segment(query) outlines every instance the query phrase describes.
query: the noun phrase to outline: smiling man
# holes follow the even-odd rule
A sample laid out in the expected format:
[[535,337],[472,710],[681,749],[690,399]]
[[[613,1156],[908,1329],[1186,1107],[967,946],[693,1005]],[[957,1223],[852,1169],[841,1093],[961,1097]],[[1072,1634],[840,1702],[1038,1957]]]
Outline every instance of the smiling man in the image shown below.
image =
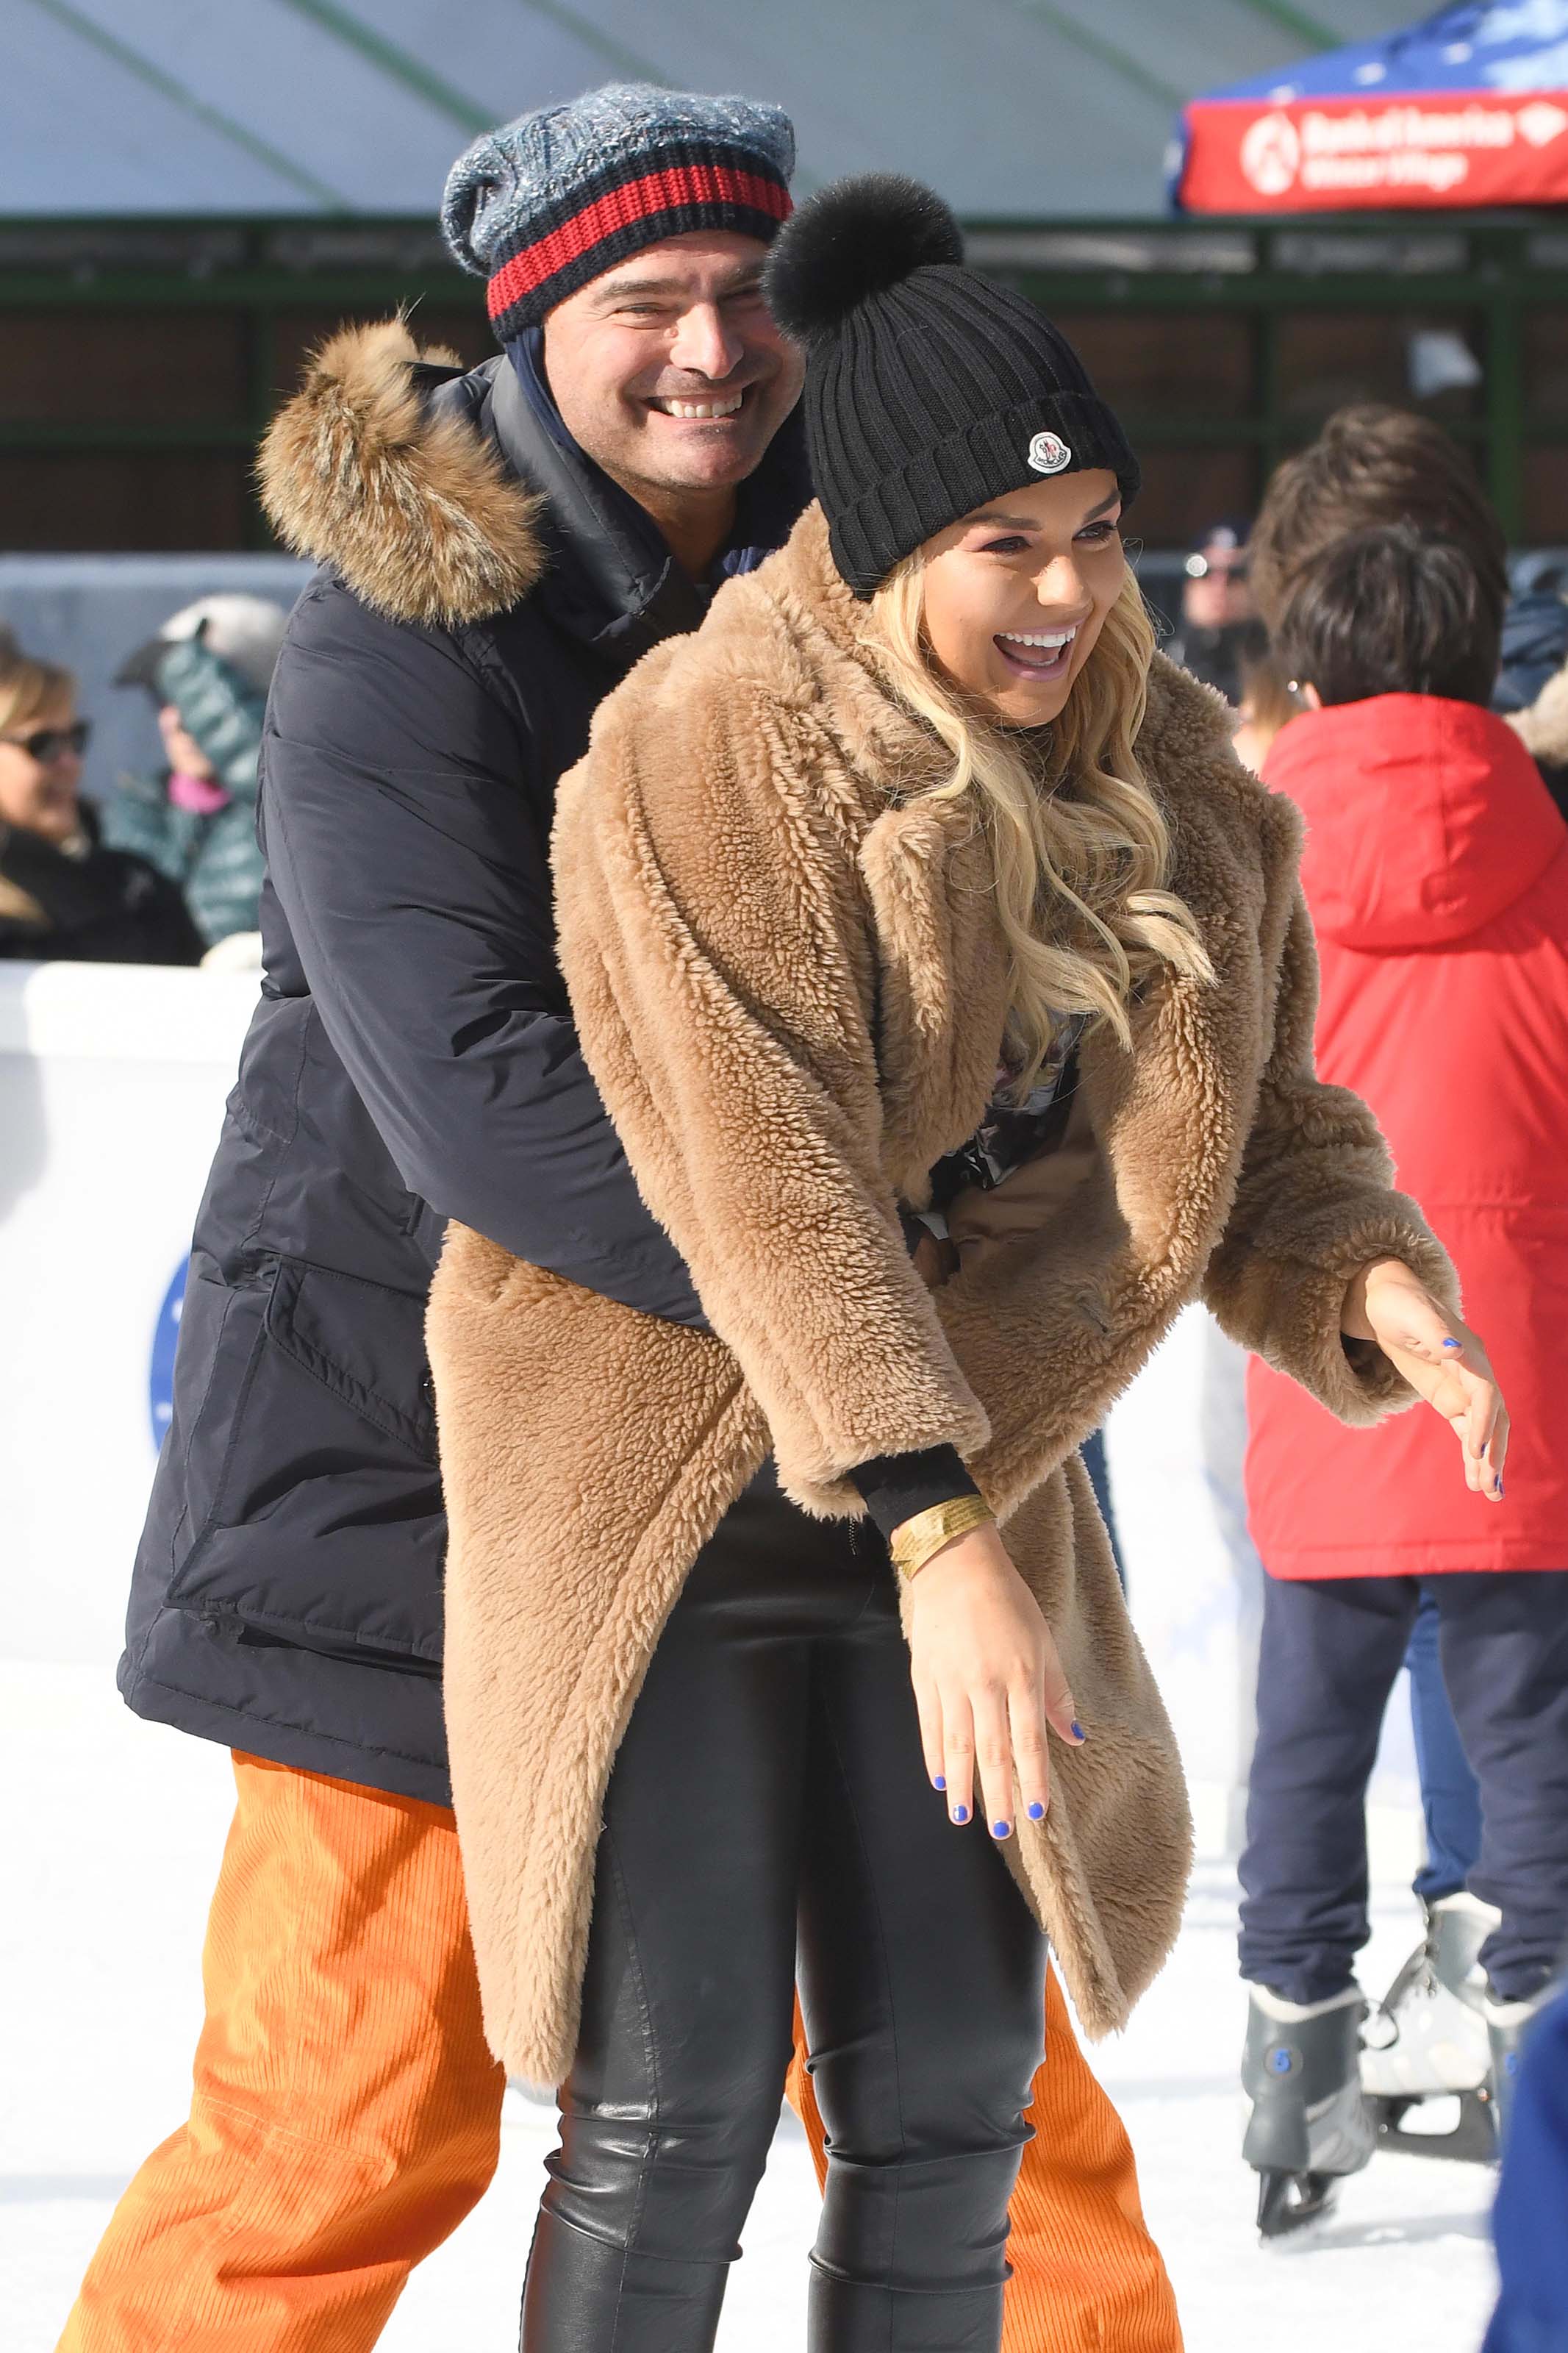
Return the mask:
[[[190,2353],[355,2353],[374,2344],[409,2273],[482,2194],[497,2159],[502,2081],[485,2043],[448,1787],[441,1703],[443,1506],[421,1326],[445,1223],[455,1217],[534,1266],[655,1316],[702,1323],[689,1271],[644,1207],[578,1050],[555,960],[548,850],[556,783],[584,751],[594,710],[647,649],[700,622],[715,587],[783,543],[810,492],[792,413],[802,370],[758,292],[770,239],[789,211],[794,132],[778,110],[746,100],[616,86],[480,138],[450,174],[442,227],[458,259],[485,279],[500,353],[468,374],[419,354],[400,322],[346,332],[326,347],[267,438],[261,477],[279,534],[321,564],[293,615],[268,704],[261,782],[265,980],[196,1229],[176,1365],[174,1409],[136,1567],[120,1685],[136,1713],[231,1746],[239,1800],[213,1905],[192,2116],[137,2174],[88,2273],[61,2353],[116,2353],[175,2342]],[[1037,2162],[1023,2186],[1036,2288],[1018,2344],[1166,2351],[1177,2342],[1162,2268],[1137,2215],[1130,2152],[1058,2010]],[[1088,2281],[1072,2217],[1092,2213],[1102,2273]],[[562,1511],[594,1508],[561,1461]]]
[[761,298],[762,255],[754,237],[733,231],[689,231],[589,284],[552,310],[542,329],[526,326],[507,345],[525,376],[536,379],[541,348],[551,394],[566,431],[658,525],[684,571],[703,579],[733,531],[737,483],[753,475],[799,394],[799,366],[782,348]]

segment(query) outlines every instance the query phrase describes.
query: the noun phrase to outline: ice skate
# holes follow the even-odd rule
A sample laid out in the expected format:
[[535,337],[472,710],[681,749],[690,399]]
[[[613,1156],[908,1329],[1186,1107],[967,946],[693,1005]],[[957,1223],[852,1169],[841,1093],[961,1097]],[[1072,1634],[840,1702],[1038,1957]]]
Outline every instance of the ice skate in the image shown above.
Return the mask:
[[1381,2145],[1408,2154],[1491,2163],[1497,2156],[1497,2131],[1486,1984],[1479,1953],[1501,1917],[1496,1910],[1463,1892],[1442,1899],[1428,1910],[1426,1936],[1398,1973],[1363,2028],[1362,2084]]
[[1323,2002],[1295,2004],[1262,1986],[1248,1987],[1250,2009],[1241,2077],[1252,2108],[1243,2145],[1243,2158],[1259,2175],[1258,2228],[1264,2238],[1280,2237],[1329,2210],[1342,2178],[1363,2168],[1373,2154],[1377,2132],[1363,2102],[1359,2070],[1358,2030],[1365,2010],[1364,1999],[1356,1986]]

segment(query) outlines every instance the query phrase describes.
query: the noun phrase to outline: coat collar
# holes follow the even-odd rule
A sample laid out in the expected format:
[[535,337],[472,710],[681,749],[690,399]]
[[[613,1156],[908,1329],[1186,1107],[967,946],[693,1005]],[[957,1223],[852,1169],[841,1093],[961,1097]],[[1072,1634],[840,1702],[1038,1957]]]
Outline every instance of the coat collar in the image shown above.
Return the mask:
[[313,357],[301,389],[281,410],[263,441],[258,470],[265,511],[285,545],[336,570],[363,602],[395,620],[440,627],[460,626],[505,610],[531,592],[545,568],[541,496],[509,470],[497,448],[463,416],[431,407],[429,391],[461,374],[442,353],[424,363],[400,319],[338,333]]
[[[872,788],[873,802],[928,824],[936,816],[956,839],[969,829],[968,819],[947,805],[933,807],[917,797],[946,771],[947,755],[929,728],[889,691],[873,646],[867,603],[852,595],[833,564],[826,519],[815,501],[801,516],[784,546],[751,579],[730,586],[705,629],[705,643],[741,682],[765,691],[767,700],[812,710],[829,729],[851,768]],[[1196,767],[1208,776],[1214,764],[1250,804],[1268,799],[1261,787],[1236,761],[1230,741],[1234,719],[1223,697],[1157,652],[1152,664],[1137,751],[1156,793],[1166,798],[1167,781]]]
[[[0,827],[0,919],[27,930],[53,932],[84,927],[114,912],[123,877],[111,862],[100,858],[102,827],[97,809],[85,799],[80,806],[79,829],[68,843],[58,844],[18,828]],[[133,896],[144,894],[149,877],[137,878],[133,869],[129,883]]]
[[[947,771],[947,754],[927,726],[888,689],[868,631],[868,606],[852,596],[833,565],[822,510],[809,508],[783,550],[751,578],[729,586],[685,660],[723,672],[729,699],[783,709],[827,738],[833,754],[813,770],[870,910],[878,943],[877,1008],[885,1174],[903,1198],[919,1202],[932,1162],[970,1135],[994,1084],[1007,996],[1007,956],[994,913],[988,855],[966,806],[925,796]],[[1235,759],[1224,699],[1156,654],[1137,752],[1173,830],[1174,887],[1193,908],[1218,968],[1258,965],[1262,898],[1254,894],[1259,824],[1277,839],[1279,854],[1293,854],[1299,830],[1292,804],[1268,793]],[[1163,1132],[1177,1189],[1212,1187],[1228,1144],[1216,1124],[1199,1134],[1188,1089],[1168,1089],[1169,1067],[1123,1053],[1112,1037],[1090,1035],[1082,1055],[1083,1080],[1109,1134],[1124,1116]],[[1226,995],[1167,976],[1141,1010],[1137,1026],[1215,1070],[1226,1058],[1212,1032]],[[1195,1233],[1205,1221],[1192,1204],[1176,1224]],[[1157,1259],[1173,1239],[1143,1236]],[[1156,1221],[1170,1206],[1164,1198],[1150,1206]]]
[[512,477],[534,488],[542,499],[539,524],[545,554],[545,585],[552,617],[582,640],[613,649],[627,665],[662,638],[700,627],[706,603],[673,558],[658,533],[568,437],[553,435],[526,394],[511,363],[502,354],[435,396],[437,409],[455,394],[472,388],[479,394],[473,414],[477,428],[493,440]]

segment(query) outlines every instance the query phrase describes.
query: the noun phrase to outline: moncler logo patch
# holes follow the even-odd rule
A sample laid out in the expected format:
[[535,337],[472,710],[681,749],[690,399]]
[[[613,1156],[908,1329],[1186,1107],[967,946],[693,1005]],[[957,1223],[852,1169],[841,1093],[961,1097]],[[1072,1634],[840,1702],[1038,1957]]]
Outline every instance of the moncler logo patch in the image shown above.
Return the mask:
[[1027,463],[1031,470],[1047,476],[1058,474],[1072,464],[1073,454],[1068,446],[1053,431],[1046,430],[1034,435],[1027,450]]

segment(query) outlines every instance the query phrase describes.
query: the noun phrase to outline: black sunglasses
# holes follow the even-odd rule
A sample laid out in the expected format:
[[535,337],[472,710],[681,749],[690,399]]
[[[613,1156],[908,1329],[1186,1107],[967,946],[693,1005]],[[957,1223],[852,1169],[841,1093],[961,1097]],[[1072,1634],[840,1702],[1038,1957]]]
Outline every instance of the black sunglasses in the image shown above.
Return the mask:
[[90,738],[91,723],[79,719],[68,728],[41,729],[26,735],[3,735],[0,740],[16,745],[42,765],[50,765],[68,754],[82,755]]

